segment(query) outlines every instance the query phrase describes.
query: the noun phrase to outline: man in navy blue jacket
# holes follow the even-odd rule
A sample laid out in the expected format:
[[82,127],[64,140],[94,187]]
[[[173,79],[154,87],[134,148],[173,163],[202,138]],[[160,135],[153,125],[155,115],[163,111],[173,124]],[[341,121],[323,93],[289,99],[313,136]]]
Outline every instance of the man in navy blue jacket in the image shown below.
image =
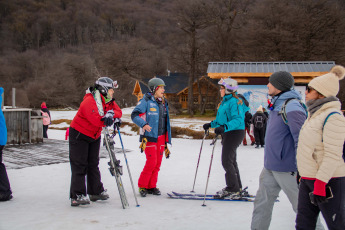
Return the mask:
[[[268,93],[272,98],[270,117],[267,124],[265,140],[264,159],[264,167],[261,173],[259,181],[259,186],[254,203],[254,207],[251,226],[251,229],[262,230],[269,229],[273,210],[274,203],[282,189],[286,194],[295,212],[297,211],[298,195],[298,186],[296,178],[297,174],[296,157],[296,152],[299,134],[301,128],[307,116],[306,112],[299,101],[301,97],[299,93],[293,89],[294,79],[292,75],[285,71],[280,71],[272,74],[269,79],[268,88]],[[280,112],[283,105],[287,99],[298,99],[296,100],[290,100],[287,104],[285,110],[286,110],[287,124],[285,124]],[[323,229],[322,225],[319,224],[317,229]]]

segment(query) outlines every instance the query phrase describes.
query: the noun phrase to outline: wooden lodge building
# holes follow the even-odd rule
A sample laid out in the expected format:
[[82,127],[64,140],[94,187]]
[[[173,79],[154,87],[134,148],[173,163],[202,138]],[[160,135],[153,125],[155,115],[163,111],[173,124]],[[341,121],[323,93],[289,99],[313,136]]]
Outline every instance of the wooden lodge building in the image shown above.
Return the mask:
[[[171,104],[177,109],[187,109],[188,105],[188,83],[189,79],[187,74],[179,73],[173,73],[169,76],[155,76],[162,79],[166,83],[165,90],[165,95],[169,102]],[[219,88],[217,85],[217,81],[204,76],[197,78],[193,84],[194,102],[196,104],[200,104],[203,95],[203,100],[206,100],[206,109],[213,109],[219,101]],[[133,92],[132,94],[136,96],[138,101],[142,98],[145,93],[149,92],[147,84],[150,79],[143,79],[143,82],[136,81]],[[200,92],[199,90],[198,83],[200,87]]]
[[[225,78],[230,77],[238,81],[239,85],[267,85],[270,75],[277,71],[288,71],[295,77],[295,85],[299,85],[306,86],[313,78],[327,73],[335,65],[335,61],[311,61],[309,62],[209,62],[207,72],[207,76],[203,76],[199,78],[193,83],[194,103],[196,104],[200,104],[202,97],[206,102],[206,109],[211,109],[216,108],[220,100],[218,82],[220,78]],[[173,104],[176,109],[187,109],[188,89],[188,75],[186,74],[174,73],[169,76],[156,76],[163,80],[166,84],[165,91],[166,96],[169,102]],[[142,82],[136,81],[133,92],[132,94],[136,96],[138,101],[142,98],[144,94],[148,92],[148,87],[144,84]],[[150,79],[144,79],[143,82],[147,83]],[[198,87],[198,83],[200,87],[200,91]]]
[[268,84],[268,79],[272,73],[279,71],[286,71],[291,73],[294,77],[296,85],[307,85],[313,78],[324,74],[330,71],[331,68],[335,65],[335,61],[322,61],[316,62],[317,61],[313,62],[209,62],[207,72],[209,78],[216,79],[225,78],[230,76],[234,79],[238,81],[239,84],[252,85],[264,85]]

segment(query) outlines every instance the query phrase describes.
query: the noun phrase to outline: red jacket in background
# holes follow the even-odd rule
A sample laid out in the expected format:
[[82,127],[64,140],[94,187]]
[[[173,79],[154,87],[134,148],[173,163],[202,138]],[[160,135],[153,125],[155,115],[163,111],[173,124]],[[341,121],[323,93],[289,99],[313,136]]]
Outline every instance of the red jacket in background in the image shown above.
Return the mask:
[[[102,128],[105,127],[104,122],[105,121],[101,121],[102,116],[99,115],[98,109],[94,98],[92,94],[90,93],[85,95],[83,100],[76,115],[72,121],[70,126],[81,133],[94,139],[99,138],[101,134]],[[106,104],[103,96],[101,96],[104,114],[109,110],[113,110],[115,114],[113,118],[121,118],[122,112],[120,108],[114,100]]]

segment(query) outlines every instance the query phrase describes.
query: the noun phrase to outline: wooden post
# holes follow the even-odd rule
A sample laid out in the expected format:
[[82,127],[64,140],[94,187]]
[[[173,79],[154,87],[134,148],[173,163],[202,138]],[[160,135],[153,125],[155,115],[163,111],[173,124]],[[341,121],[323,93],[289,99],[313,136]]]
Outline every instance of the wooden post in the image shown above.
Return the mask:
[[14,88],[12,88],[12,108],[16,108],[15,103],[15,93],[16,89]]
[[5,96],[4,91],[2,97],[1,109],[3,109],[4,105],[4,94]]

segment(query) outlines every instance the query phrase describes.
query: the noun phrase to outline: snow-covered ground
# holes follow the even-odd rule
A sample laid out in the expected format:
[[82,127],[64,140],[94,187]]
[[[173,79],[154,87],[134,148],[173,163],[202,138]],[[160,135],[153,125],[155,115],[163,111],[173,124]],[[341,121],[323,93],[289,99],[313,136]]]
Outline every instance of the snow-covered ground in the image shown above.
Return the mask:
[[[30,229],[34,230],[43,229],[97,229],[156,230],[215,229],[219,230],[228,229],[250,229],[253,203],[247,202],[234,202],[206,201],[206,207],[202,207],[202,201],[180,200],[174,200],[167,197],[166,193],[173,191],[188,193],[192,188],[201,142],[201,140],[195,140],[175,138],[172,140],[173,144],[170,149],[172,153],[170,159],[163,159],[158,184],[163,195],[155,196],[149,195],[144,199],[137,194],[137,181],[145,162],[145,155],[139,151],[138,135],[131,136],[123,135],[122,137],[125,148],[132,150],[126,154],[134,182],[137,197],[140,207],[136,207],[136,205],[123,155],[117,155],[124,167],[124,174],[122,178],[130,205],[129,209],[122,209],[114,177],[111,176],[108,170],[107,159],[100,159],[100,169],[104,186],[110,195],[110,199],[106,201],[98,201],[85,206],[71,207],[69,197],[70,175],[70,167],[68,163],[40,166],[8,171],[14,198],[10,201],[0,203],[0,230]],[[255,194],[258,187],[259,175],[263,166],[263,149],[256,149],[252,146],[244,146],[240,145],[237,158],[243,185],[249,186],[249,192]],[[289,230],[294,228],[295,215],[285,194],[281,193],[279,198],[280,202],[275,203],[272,221],[270,229]],[[214,193],[225,186],[224,171],[221,164],[221,146],[218,141],[215,149],[213,162],[208,189],[208,193]],[[196,193],[204,193],[212,149],[211,140],[205,140],[195,187]],[[53,120],[62,119],[72,119],[76,111],[51,111]],[[200,128],[203,122],[199,120],[181,119],[173,120],[173,124],[179,123],[183,127],[194,126]],[[65,131],[49,129],[48,134],[49,138],[64,140]],[[130,121],[130,109],[124,109],[124,121]],[[120,142],[117,135],[114,140],[119,147]]]

